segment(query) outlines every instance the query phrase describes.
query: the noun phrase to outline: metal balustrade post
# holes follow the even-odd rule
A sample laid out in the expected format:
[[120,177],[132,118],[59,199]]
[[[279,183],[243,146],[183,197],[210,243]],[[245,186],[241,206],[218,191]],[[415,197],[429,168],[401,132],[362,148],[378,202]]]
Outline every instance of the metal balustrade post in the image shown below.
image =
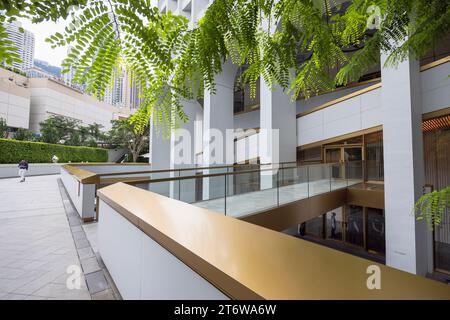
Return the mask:
[[[181,178],[178,182],[178,190],[179,188],[178,193],[178,200],[181,200]],[[178,177],[182,176],[181,175],[181,170],[178,171],[179,173]]]
[[344,177],[346,181],[346,184],[347,188],[349,184],[348,181],[348,161],[347,161],[345,162],[344,163],[344,169],[345,177]]
[[330,188],[329,191],[333,190],[332,189],[332,185],[331,181],[332,175],[332,164],[330,164],[329,167],[329,184]]
[[306,179],[307,187],[307,197],[309,198],[310,193],[309,186],[310,188],[309,173],[309,166],[310,168],[309,164],[307,167],[306,165],[307,173],[307,181]]
[[277,206],[279,206],[280,205],[279,200],[279,174],[280,170],[278,168],[277,170]]
[[[224,199],[224,214],[226,217],[227,213],[227,176],[225,173],[224,178],[225,182]],[[228,172],[228,167],[227,170]]]
[[362,182],[364,183],[366,180],[366,163],[363,159],[361,162],[362,172]]

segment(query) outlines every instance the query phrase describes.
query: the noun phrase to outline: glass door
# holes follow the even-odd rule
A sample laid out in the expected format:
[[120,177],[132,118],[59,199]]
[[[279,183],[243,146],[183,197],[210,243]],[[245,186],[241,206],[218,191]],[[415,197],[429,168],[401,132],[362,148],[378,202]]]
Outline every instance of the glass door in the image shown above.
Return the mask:
[[363,179],[363,155],[362,146],[343,147],[343,159],[346,164],[346,173],[345,177],[348,179],[361,180]]
[[349,179],[362,179],[363,169],[363,150],[362,145],[353,145],[351,146],[342,145],[338,146],[333,146],[325,147],[325,163],[346,163],[346,166],[334,166],[332,169],[332,178],[343,178],[345,177]]
[[[335,147],[331,148],[326,148],[325,151],[325,162],[328,163],[342,163],[342,148],[340,147]],[[344,171],[343,173],[343,168],[340,167],[342,166],[333,166],[332,168],[331,177],[336,179],[337,178],[343,177]]]
[[362,247],[364,244],[364,232],[363,228],[364,224],[363,219],[363,207],[351,205],[348,205],[346,209],[346,233],[345,238],[346,242],[354,245]]

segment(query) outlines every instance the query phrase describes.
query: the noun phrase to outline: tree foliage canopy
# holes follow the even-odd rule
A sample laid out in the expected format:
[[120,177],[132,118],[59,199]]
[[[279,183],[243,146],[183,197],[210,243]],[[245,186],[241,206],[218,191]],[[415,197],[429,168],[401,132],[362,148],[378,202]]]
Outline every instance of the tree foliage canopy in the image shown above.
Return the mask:
[[137,162],[137,160],[142,151],[148,147],[149,143],[149,130],[150,126],[147,125],[143,130],[137,129],[135,124],[132,123],[126,119],[112,120],[112,127],[108,134],[107,141],[112,146],[119,146],[127,149],[132,153],[133,162]]
[[40,123],[40,131],[42,135],[42,141],[47,143],[58,144],[62,143],[67,145],[78,146],[84,146],[97,147],[100,142],[104,142],[106,139],[106,135],[102,130],[103,126],[99,124],[95,123],[87,125],[82,124],[79,120],[77,120],[61,116],[51,116]]
[[[450,2],[437,0],[353,0],[350,5],[335,5],[335,0],[228,0],[214,1],[196,25],[190,29],[186,18],[170,13],[159,13],[157,9],[151,7],[149,0],[91,0],[73,18],[73,23],[64,34],[55,34],[49,41],[56,45],[72,44],[74,48],[64,66],[76,68],[76,81],[87,84],[88,91],[101,96],[119,65],[130,71],[143,90],[143,108],[131,119],[139,126],[148,121],[148,116],[153,115],[156,123],[170,128],[187,119],[181,104],[182,100],[201,98],[205,89],[215,92],[215,76],[222,71],[222,62],[230,60],[235,64],[248,66],[242,77],[250,84],[251,94],[255,95],[257,82],[261,76],[270,85],[278,85],[289,90],[294,98],[301,94],[307,97],[360,78],[373,64],[378,62],[380,49],[390,54],[389,64],[394,64],[406,58],[410,54],[418,58],[449,31],[450,23]],[[330,76],[329,70],[335,68],[339,69],[337,76]],[[403,41],[409,32],[409,40]]]
[[[334,0],[226,0],[214,1],[195,25],[190,27],[186,18],[170,13],[161,13],[147,0],[17,0],[13,1],[0,1],[0,10],[5,10],[2,17],[27,16],[35,22],[67,17],[72,21],[63,34],[57,33],[47,39],[55,46],[70,44],[73,48],[64,65],[65,70],[76,69],[75,81],[86,84],[88,92],[101,97],[118,70],[128,70],[141,89],[143,105],[141,109],[132,119],[136,126],[144,128],[151,114],[156,124],[168,129],[187,119],[181,104],[183,100],[201,98],[205,89],[215,92],[215,76],[222,71],[222,62],[230,60],[235,64],[248,66],[242,77],[250,86],[252,96],[256,91],[256,83],[261,76],[270,85],[278,85],[290,91],[294,99],[300,95],[307,97],[358,79],[374,64],[378,62],[380,49],[390,54],[388,64],[395,64],[411,55],[416,58],[421,56],[446,35],[450,28],[450,2],[439,0],[355,0],[342,4]],[[0,43],[0,59],[13,59],[11,49],[3,39]],[[330,75],[329,69],[339,68],[337,75]],[[80,10],[70,10],[76,5]]]

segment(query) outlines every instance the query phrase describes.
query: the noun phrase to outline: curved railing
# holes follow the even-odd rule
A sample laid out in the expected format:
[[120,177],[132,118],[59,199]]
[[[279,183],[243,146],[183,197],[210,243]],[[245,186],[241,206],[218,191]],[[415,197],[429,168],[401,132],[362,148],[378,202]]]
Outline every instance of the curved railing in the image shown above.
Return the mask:
[[275,165],[262,165],[257,169],[251,170],[229,171],[214,173],[205,173],[201,171],[196,175],[159,178],[130,180],[125,183],[144,189],[181,201],[236,217],[241,217],[246,215],[276,207],[292,202],[340,189],[363,182],[364,161],[354,161],[354,162],[318,164],[301,166],[279,167]]

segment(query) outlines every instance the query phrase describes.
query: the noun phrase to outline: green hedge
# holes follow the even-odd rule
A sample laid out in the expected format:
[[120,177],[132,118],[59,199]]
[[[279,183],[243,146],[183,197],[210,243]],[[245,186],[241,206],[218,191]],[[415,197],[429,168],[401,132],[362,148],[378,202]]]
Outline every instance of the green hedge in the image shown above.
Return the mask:
[[108,158],[108,152],[106,149],[86,147],[69,146],[37,142],[21,141],[9,139],[0,139],[0,163],[17,163],[24,159],[31,163],[50,163],[53,155],[56,155],[59,159],[59,163],[72,162],[79,162],[83,161],[96,162],[107,162]]

